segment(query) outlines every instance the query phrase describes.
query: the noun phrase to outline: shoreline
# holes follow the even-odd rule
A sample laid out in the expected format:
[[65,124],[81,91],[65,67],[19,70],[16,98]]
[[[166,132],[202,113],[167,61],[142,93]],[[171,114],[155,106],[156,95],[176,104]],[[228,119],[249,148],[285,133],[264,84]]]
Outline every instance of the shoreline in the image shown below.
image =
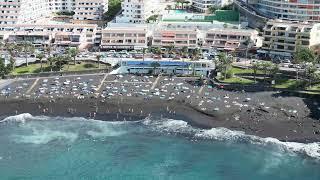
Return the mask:
[[[0,100],[0,106],[1,110],[0,115],[1,119],[6,117],[24,113],[29,113],[34,116],[44,115],[45,116],[80,117],[103,120],[104,121],[127,121],[140,120],[150,116],[181,120],[185,121],[192,126],[200,128],[207,129],[222,127],[232,130],[241,131],[245,132],[246,134],[258,136],[263,138],[268,137],[276,138],[281,141],[300,142],[307,143],[316,142],[320,142],[320,133],[316,133],[320,128],[319,120],[314,119],[307,117],[303,119],[289,115],[289,120],[285,119],[286,114],[277,114],[277,119],[270,118],[273,113],[263,109],[259,109],[252,111],[245,111],[233,110],[221,112],[208,111],[204,111],[189,103],[182,100],[175,100],[145,99],[137,97],[127,97],[104,99],[99,99],[92,97],[87,97],[83,99],[69,98],[60,98],[50,99],[46,98],[28,99],[23,98],[15,99],[10,98]],[[234,116],[240,116],[237,118]]]

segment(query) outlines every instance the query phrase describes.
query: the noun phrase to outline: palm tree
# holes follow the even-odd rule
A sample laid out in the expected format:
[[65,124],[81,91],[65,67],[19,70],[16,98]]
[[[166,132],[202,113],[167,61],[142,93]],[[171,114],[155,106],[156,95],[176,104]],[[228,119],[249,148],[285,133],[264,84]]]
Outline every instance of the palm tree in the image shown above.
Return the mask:
[[156,55],[161,56],[162,52],[160,47],[155,47],[157,48],[153,48],[155,49],[153,50]]
[[264,83],[265,81],[267,76],[267,74],[268,76],[271,71],[273,67],[273,63],[269,62],[262,62],[261,64],[260,62],[260,67],[263,72],[264,76]]
[[98,63],[98,69],[100,69],[100,61],[102,56],[99,54],[97,54],[96,57],[96,59]]
[[193,48],[192,54],[192,58],[190,59],[195,60],[199,59],[200,55],[200,49],[198,48],[194,49]]
[[68,50],[68,54],[72,57],[74,61],[74,65],[76,65],[76,56],[77,56],[79,52],[78,48],[69,48]]
[[28,66],[28,54],[33,54],[35,50],[34,45],[29,42],[26,42],[26,41],[21,45],[21,49],[24,53],[25,58],[26,66]]
[[45,57],[43,53],[39,53],[36,55],[36,59],[37,57],[40,61],[40,66],[41,64],[40,68],[40,71],[43,72],[43,66],[42,61],[44,57]]
[[62,61],[66,60],[65,59],[65,56],[59,55],[55,57],[54,56],[55,65],[60,72],[62,68]]
[[[318,60],[318,58],[314,53],[313,51],[308,48],[301,47],[297,47],[296,51],[294,55],[294,59],[293,63],[301,65],[302,64],[304,64],[308,62],[313,63]],[[296,80],[300,79],[299,78],[299,69],[297,66],[296,71]]]
[[156,68],[160,67],[160,64],[157,62],[153,62],[149,65],[152,67],[153,67],[153,73],[156,74]]
[[188,53],[188,47],[184,46],[181,50],[181,56],[186,57]]
[[251,67],[253,71],[254,79],[255,84],[256,82],[256,78],[257,72],[259,69],[260,68],[259,63],[254,62]]
[[313,64],[311,64],[307,66],[306,71],[306,75],[308,79],[309,88],[310,87],[311,87],[314,80],[318,78],[318,76],[319,76],[317,72],[317,67]]
[[175,46],[171,45],[167,47],[167,53],[169,54],[173,54],[174,47]]
[[9,52],[10,56],[10,62],[12,65],[12,69],[16,68],[15,67],[16,59],[15,59],[17,55],[21,48],[17,44],[13,43],[6,43],[5,45],[5,49]]
[[48,64],[49,62],[50,71],[52,72],[53,63],[55,60],[55,58],[51,56],[47,58]]
[[270,69],[270,73],[272,76],[273,80],[277,81],[275,80],[278,78],[276,78],[280,69],[279,70],[279,66],[277,64],[273,64],[273,62]]
[[223,71],[224,77],[225,80],[227,77],[227,73],[230,66],[233,60],[232,56],[228,56],[226,53],[222,52],[223,53],[219,53],[218,56],[218,61],[217,63],[220,68]]
[[69,70],[71,58],[69,54],[64,54],[66,55],[62,56],[62,60],[66,63],[67,63],[68,67],[67,65],[67,70]]

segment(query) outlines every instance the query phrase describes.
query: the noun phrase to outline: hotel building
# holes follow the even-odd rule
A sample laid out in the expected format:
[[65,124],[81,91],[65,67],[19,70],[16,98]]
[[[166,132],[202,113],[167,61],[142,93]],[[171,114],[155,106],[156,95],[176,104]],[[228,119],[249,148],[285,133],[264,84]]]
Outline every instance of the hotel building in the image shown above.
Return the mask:
[[10,42],[21,43],[27,41],[31,43],[37,47],[42,47],[46,46],[50,44],[59,47],[69,46],[78,47],[81,49],[86,48],[95,44],[97,36],[96,35],[99,31],[98,26],[93,24],[71,24],[65,23],[67,24],[16,24],[8,26],[0,25],[0,34],[2,34],[3,40]]
[[278,21],[272,20],[268,22],[264,28],[263,37],[264,39],[262,48],[263,52],[271,55],[271,56],[288,57],[292,57],[298,46],[303,47],[310,48],[320,44],[320,24],[303,23],[284,21]]
[[208,12],[210,7],[213,6],[221,7],[232,3],[232,0],[193,0],[192,3],[192,7],[196,9],[198,11],[203,13]]
[[118,16],[116,18],[116,22],[119,23],[134,23],[141,24],[146,23],[147,18],[154,14],[156,14],[161,10],[161,6],[159,4],[159,0],[124,0],[122,3],[122,13]]
[[320,0],[249,0],[248,3],[256,7],[258,11],[270,18],[287,20],[302,21],[316,21],[320,22]]
[[[241,48],[247,48],[242,46],[242,45],[254,47],[252,46],[260,46],[258,45],[262,43],[260,42],[259,44],[258,31],[254,30],[236,29],[231,29],[215,28],[204,32],[203,40],[203,44],[202,47],[206,49],[214,48],[220,50],[225,50],[234,51],[241,50]],[[251,44],[248,43],[251,42]]]
[[148,36],[147,26],[138,26],[134,27],[108,27],[102,30],[102,35],[100,48],[103,49],[116,49],[114,50],[121,49],[125,49],[129,50],[147,48]]
[[41,18],[45,17],[49,15],[48,2],[45,0],[32,0],[34,1],[28,0],[0,0],[0,24],[14,24],[19,23],[32,22]]
[[161,28],[157,28],[153,31],[152,40],[152,46],[157,47],[168,47],[172,46],[176,48],[180,48],[187,47],[190,49],[193,49],[198,47],[198,30],[194,29],[195,30],[181,29],[171,29]]
[[75,20],[92,20],[97,21],[102,20],[103,13],[108,11],[108,1],[106,0],[75,0],[75,8],[74,12],[75,12],[74,16],[73,16]]
[[50,16],[51,13],[63,11],[75,11],[74,19],[79,20],[101,20],[103,13],[107,11],[108,5],[108,0],[55,0],[0,0],[0,24],[14,24],[29,23],[33,23],[40,19]]

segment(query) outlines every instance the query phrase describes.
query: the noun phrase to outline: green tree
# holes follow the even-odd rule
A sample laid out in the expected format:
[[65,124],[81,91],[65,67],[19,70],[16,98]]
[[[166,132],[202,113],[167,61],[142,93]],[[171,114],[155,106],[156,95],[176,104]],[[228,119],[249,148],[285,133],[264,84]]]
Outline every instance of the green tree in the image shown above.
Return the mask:
[[96,59],[98,63],[98,69],[100,69],[100,61],[102,56],[99,54],[97,54],[96,57]]
[[50,72],[54,71],[53,70],[53,63],[55,62],[55,58],[51,56],[47,58],[48,64],[49,62]]
[[10,56],[10,62],[12,65],[14,70],[16,63],[16,57],[17,55],[21,50],[20,46],[16,45],[18,44],[12,43],[6,43],[5,46],[5,48],[8,52]]
[[152,48],[154,49],[152,50],[154,54],[159,55],[157,56],[161,56],[162,52],[160,47],[154,47],[156,48]]
[[147,18],[147,23],[154,22],[156,22],[158,18],[159,15],[153,15]]
[[208,10],[211,11],[209,12],[213,14],[213,12],[214,14],[217,9],[218,11],[220,7],[216,5],[213,5],[209,7]]
[[160,65],[158,62],[153,62],[149,65],[153,68],[153,74],[156,74],[156,69],[161,66]]
[[[293,63],[296,64],[297,64],[301,67],[303,65],[307,63],[315,63],[315,62],[317,59],[317,57],[313,51],[308,48],[302,47],[297,47],[296,51],[294,55],[294,59]],[[299,68],[296,68],[296,78],[298,81],[299,77]]]
[[76,64],[76,56],[77,56],[79,52],[78,48],[69,48],[68,50],[68,54],[69,54],[71,58],[72,56],[74,63],[75,66]]
[[64,54],[62,57],[62,61],[63,63],[61,64],[67,64],[67,70],[69,70],[70,66],[70,61],[72,60],[71,56],[67,53],[68,54]]
[[233,60],[232,56],[229,56],[225,53],[223,52],[218,54],[218,58],[216,62],[216,64],[223,73],[224,77],[224,79],[227,79],[227,73],[230,68],[233,61]]
[[308,85],[311,87],[314,81],[318,79],[319,73],[317,72],[317,68],[314,64],[310,64],[308,65],[307,65],[306,69],[305,73],[306,71],[306,76],[308,80]]
[[279,66],[276,64],[272,63],[272,64],[270,68],[270,73],[274,81],[275,80],[276,81],[278,74],[280,70]]
[[62,64],[65,59],[65,56],[61,55],[56,55],[58,56],[54,57],[54,60],[56,69],[58,69],[58,71],[62,71],[61,70],[63,66]]
[[34,45],[29,42],[25,41],[22,45],[21,43],[21,49],[23,52],[24,53],[26,66],[28,66],[28,56],[29,54],[33,54],[35,52],[35,48]]
[[256,79],[257,73],[260,67],[259,68],[259,63],[255,62],[251,64],[253,65],[251,67],[253,71],[254,78],[254,82],[256,83]]
[[40,71],[43,72],[43,61],[42,61],[45,56],[43,53],[38,53],[36,56],[36,58],[38,58],[40,62]]
[[10,70],[6,65],[5,67],[4,59],[2,58],[0,58],[0,77],[2,78],[10,72],[9,70]]
[[187,57],[188,53],[188,47],[184,46],[181,50],[181,56],[183,57]]
[[272,66],[272,63],[270,62],[263,62],[261,63],[260,64],[260,68],[262,71],[264,75],[264,81],[265,83],[266,78],[269,74],[270,70]]
[[199,53],[201,53],[199,48],[196,48],[192,50],[192,52],[191,59],[194,60],[198,60],[199,59],[201,54]]
[[167,53],[169,54],[173,54],[174,47],[175,46],[171,45],[167,47]]
[[110,0],[108,3],[108,10],[104,15],[104,19],[108,21],[111,21],[118,13],[119,12],[121,11],[121,0]]

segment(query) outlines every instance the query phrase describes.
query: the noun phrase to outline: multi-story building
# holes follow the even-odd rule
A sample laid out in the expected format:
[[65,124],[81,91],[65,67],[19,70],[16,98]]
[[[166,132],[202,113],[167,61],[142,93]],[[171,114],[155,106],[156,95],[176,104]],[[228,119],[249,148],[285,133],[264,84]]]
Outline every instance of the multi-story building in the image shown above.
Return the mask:
[[101,46],[100,44],[101,49],[128,49],[126,50],[139,49],[146,48],[147,46],[148,39],[147,34],[147,27],[145,26],[140,26],[142,27],[136,26],[138,27],[108,27],[102,30]]
[[9,41],[20,43],[27,41],[38,47],[41,46],[46,46],[52,44],[58,46],[75,46],[81,48],[83,48],[94,45],[96,41],[96,35],[98,31],[98,26],[94,24],[74,24],[66,23],[64,24],[16,24],[8,26],[0,25],[0,34],[4,34],[6,36],[3,36],[5,41]]
[[49,16],[52,12],[69,11],[75,11],[74,19],[79,20],[102,20],[102,16],[105,11],[107,11],[108,5],[108,0],[47,0],[0,0],[0,24],[11,24],[30,23]]
[[196,9],[197,11],[201,12],[205,13],[203,12],[208,12],[210,7],[213,6],[221,7],[232,3],[232,0],[193,0],[192,3],[192,7]]
[[300,21],[320,21],[320,0],[249,0],[249,3],[257,8],[257,10],[266,16],[271,18],[278,19]]
[[263,36],[264,39],[262,49],[265,53],[271,56],[286,57],[292,57],[298,46],[303,47],[310,48],[316,45],[320,44],[320,24],[303,23],[284,21],[278,21],[270,20],[266,25],[264,29]]
[[31,22],[39,19],[49,15],[48,4],[49,3],[45,0],[32,0],[34,1],[28,0],[0,0],[0,24],[11,24],[20,23]]
[[50,32],[40,32],[34,31],[36,32],[22,31],[16,31],[9,33],[7,40],[8,42],[12,42],[20,44],[23,43],[28,42],[32,43],[35,47],[39,47],[46,46],[53,42],[53,34]]
[[96,20],[94,21],[102,20],[103,13],[107,11],[108,9],[108,1],[106,0],[74,0],[76,1],[75,6],[75,10],[74,19],[77,20]]
[[207,49],[214,48],[220,50],[241,51],[241,45],[249,46],[253,47],[254,46],[259,46],[258,43],[259,45],[258,31],[255,30],[237,29],[236,29],[214,28],[204,32],[202,48]]
[[196,30],[178,29],[171,29],[169,30],[165,28],[158,28],[153,31],[153,35],[152,46],[157,47],[168,47],[172,46],[178,48],[189,47],[187,48],[193,49],[198,47],[198,33],[200,33]]
[[122,13],[118,16],[116,18],[116,22],[119,23],[140,23],[142,24],[146,22],[147,18],[159,11],[160,11],[159,0],[124,0],[122,3]]
[[52,12],[65,12],[63,11],[69,12],[74,11],[76,4],[75,5],[75,0],[48,0],[49,10]]

